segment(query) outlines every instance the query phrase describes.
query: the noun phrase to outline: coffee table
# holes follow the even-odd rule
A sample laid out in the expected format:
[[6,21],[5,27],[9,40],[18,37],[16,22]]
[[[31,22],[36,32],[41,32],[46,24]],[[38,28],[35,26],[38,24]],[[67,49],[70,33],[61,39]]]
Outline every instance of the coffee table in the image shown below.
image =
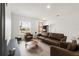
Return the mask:
[[28,50],[35,48],[37,48],[38,44],[39,43],[35,40],[34,40],[27,42],[25,45],[25,46],[27,49]]

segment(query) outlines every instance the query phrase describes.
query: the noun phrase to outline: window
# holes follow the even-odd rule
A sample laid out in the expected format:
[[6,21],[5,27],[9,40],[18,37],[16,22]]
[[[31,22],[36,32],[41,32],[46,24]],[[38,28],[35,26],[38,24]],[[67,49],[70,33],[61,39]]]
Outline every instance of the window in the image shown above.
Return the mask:
[[31,30],[31,22],[22,20],[21,22],[20,20],[20,28],[21,32],[30,32]]

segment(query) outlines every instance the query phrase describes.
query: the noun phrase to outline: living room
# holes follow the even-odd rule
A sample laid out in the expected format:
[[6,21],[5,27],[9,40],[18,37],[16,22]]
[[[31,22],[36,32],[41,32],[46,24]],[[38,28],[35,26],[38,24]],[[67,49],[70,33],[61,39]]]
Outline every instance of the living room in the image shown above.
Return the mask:
[[[5,19],[6,23],[5,25],[6,29],[5,33],[5,37],[7,41],[7,45],[10,45],[9,43],[11,42],[9,41],[16,39],[14,38],[19,38],[23,39],[21,40],[22,42],[25,38],[24,37],[26,33],[30,32],[33,36],[33,38],[37,38],[34,36],[39,36],[38,34],[42,33],[43,32],[47,32],[48,34],[47,33],[48,37],[50,33],[56,33],[55,35],[57,36],[58,34],[58,36],[64,34],[64,38],[66,35],[65,42],[71,42],[76,40],[77,41],[77,45],[79,45],[78,42],[79,44],[79,35],[78,30],[79,32],[79,26],[78,28],[79,22],[78,24],[79,20],[78,21],[79,17],[79,11],[78,13],[79,9],[78,5],[79,5],[77,2],[76,4],[74,3],[70,4],[72,3],[64,3],[66,4],[62,3],[15,3],[11,4],[13,3],[9,3],[7,4],[6,5],[5,11],[6,13],[6,17]],[[67,52],[66,51],[68,51],[67,49],[64,54],[62,53],[59,54],[61,55],[63,54],[64,55],[79,55],[78,51],[77,54],[73,53],[75,54],[72,53],[74,52],[70,51],[69,52],[71,54],[66,54],[66,53],[69,53]],[[48,56],[47,55],[49,56],[50,52],[52,54],[50,50],[50,48],[48,52],[47,52],[48,54],[44,56]],[[11,48],[11,49],[13,48],[17,49],[13,46],[12,48],[11,46],[13,45],[9,46],[8,51]],[[46,48],[48,47],[44,44],[41,45],[45,45],[42,47],[46,46]],[[75,49],[71,48],[69,48],[73,50]],[[46,28],[42,28],[44,27],[46,26]],[[41,55],[47,54],[45,53]],[[24,54],[22,55],[26,55],[26,56],[28,55]],[[53,35],[55,34],[51,34]],[[25,44],[24,42],[23,44]],[[58,50],[60,51],[62,50]],[[46,44],[46,41],[45,42]],[[16,44],[15,45],[16,47]],[[63,52],[63,49],[62,51]]]

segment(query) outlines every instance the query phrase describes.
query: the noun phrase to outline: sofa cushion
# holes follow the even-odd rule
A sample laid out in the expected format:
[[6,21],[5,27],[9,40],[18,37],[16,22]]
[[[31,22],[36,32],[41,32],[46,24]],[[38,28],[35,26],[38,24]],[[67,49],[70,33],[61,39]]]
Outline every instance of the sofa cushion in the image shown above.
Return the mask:
[[59,41],[64,37],[64,34],[56,33],[49,33],[49,37],[52,38],[53,38]]
[[57,40],[52,39],[54,40],[52,40],[48,38],[46,38],[45,41],[50,44],[57,46],[59,46],[59,41]]
[[44,32],[40,34],[43,35],[41,36],[48,37],[48,33],[46,32]]
[[40,39],[45,39],[45,37],[41,36],[37,37]]
[[67,47],[68,43],[66,42],[60,42],[60,47],[63,48],[67,49]]
[[48,41],[56,43],[59,43],[59,41],[55,40],[50,40],[52,39],[48,40]]

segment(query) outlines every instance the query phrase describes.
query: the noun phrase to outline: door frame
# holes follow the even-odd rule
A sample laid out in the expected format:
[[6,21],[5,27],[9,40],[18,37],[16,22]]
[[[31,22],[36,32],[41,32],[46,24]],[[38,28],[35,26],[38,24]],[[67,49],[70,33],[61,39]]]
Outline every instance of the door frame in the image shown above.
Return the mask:
[[4,56],[5,54],[6,44],[5,41],[6,43],[5,38],[5,3],[0,3],[0,56]]

